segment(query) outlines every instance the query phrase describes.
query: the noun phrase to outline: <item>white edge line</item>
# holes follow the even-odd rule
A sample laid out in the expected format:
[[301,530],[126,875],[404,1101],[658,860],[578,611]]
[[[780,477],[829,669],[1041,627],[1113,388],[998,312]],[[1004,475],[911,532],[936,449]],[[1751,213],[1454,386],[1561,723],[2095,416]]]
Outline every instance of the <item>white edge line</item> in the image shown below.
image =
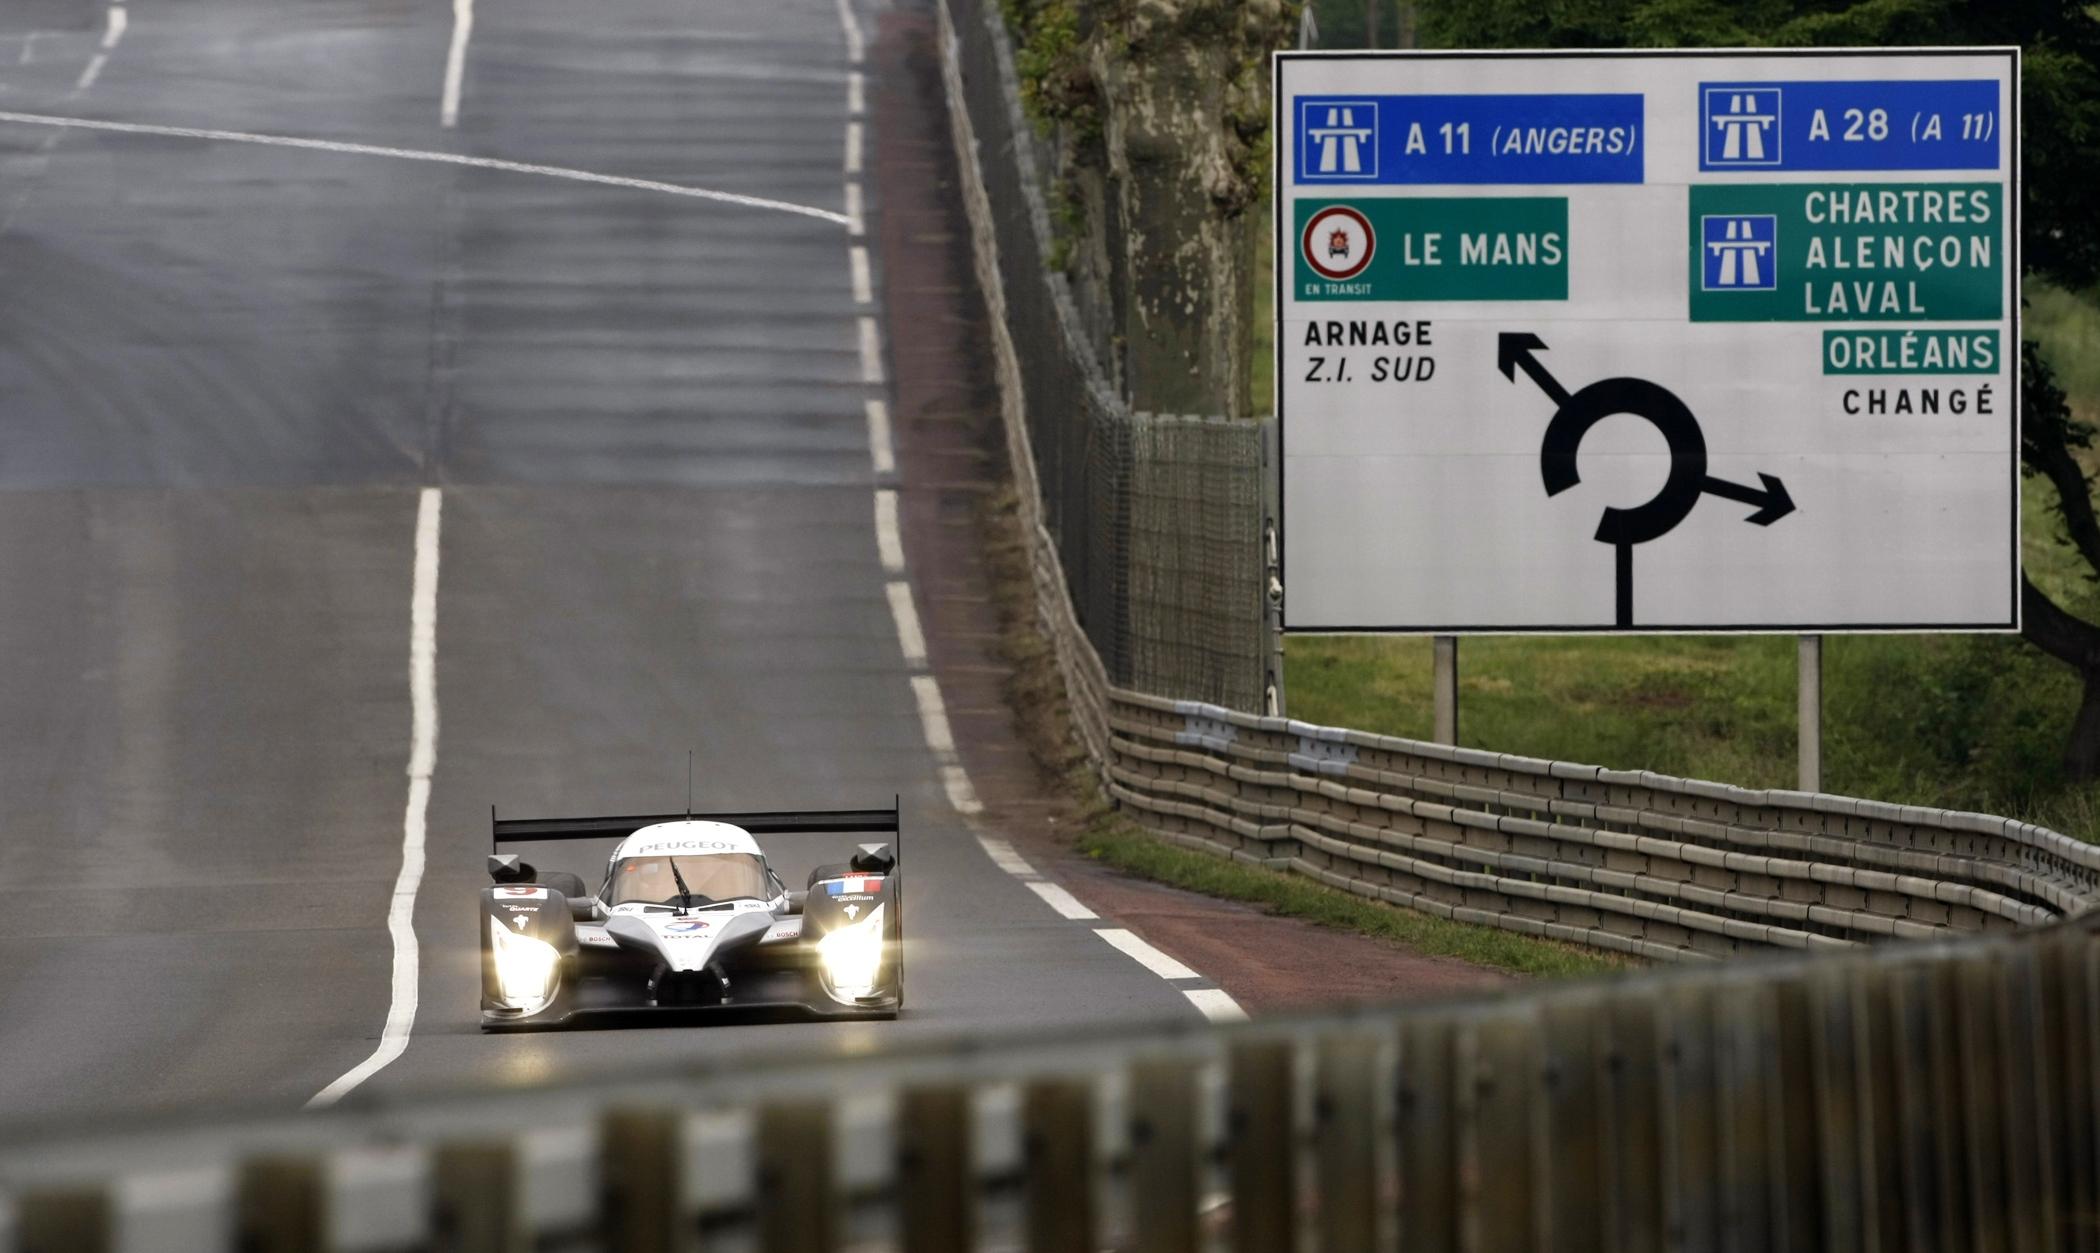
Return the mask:
[[886,401],[871,398],[866,401],[866,413],[872,462],[875,473],[879,475],[895,474],[896,465],[889,412]]
[[847,124],[844,163],[844,171],[850,175],[857,175],[862,172],[863,164],[864,131],[862,123],[858,121],[852,121]]
[[0,123],[7,123],[261,145],[461,166],[555,178],[564,180],[662,193],[752,208],[768,209],[812,218],[844,226],[850,221],[841,213],[800,204],[688,186],[595,173],[589,171],[449,153],[244,132],[120,122],[66,116],[0,111]]
[[1098,915],[1079,901],[1069,891],[1054,883],[1038,880],[1025,884],[1063,917],[1074,921],[1098,919]]
[[930,675],[916,675],[910,678],[926,741],[936,754],[951,755],[956,751],[953,736],[937,681]]
[[965,770],[960,764],[950,763],[941,766],[940,770],[944,791],[952,807],[958,812],[965,815],[977,815],[983,811],[983,807]]
[[866,115],[865,93],[865,76],[860,70],[853,70],[848,77],[848,114],[856,117]]
[[881,356],[880,338],[875,317],[864,315],[859,318],[859,344],[863,381],[872,386],[884,382],[884,373]]
[[864,307],[872,304],[872,290],[871,271],[868,250],[865,246],[854,244],[849,253],[852,286],[855,302]]
[[861,27],[851,5],[851,0],[838,0],[838,10],[847,45],[849,61],[856,66],[863,61],[865,53],[865,43]]
[[1228,1023],[1248,1020],[1249,1014],[1223,989],[1189,989],[1184,991],[1185,997],[1212,1023]]
[[424,870],[428,807],[436,758],[438,719],[435,686],[436,626],[442,490],[431,487],[421,490],[417,514],[411,617],[410,678],[412,734],[407,770],[409,789],[403,824],[402,858],[389,905],[388,928],[393,946],[391,1001],[379,1044],[367,1058],[326,1086],[306,1103],[309,1109],[329,1106],[402,1055],[408,1045],[419,1003],[419,948],[413,925],[416,900]]
[[457,126],[460,111],[466,55],[474,24],[473,0],[453,0],[454,22],[452,36],[448,51],[441,103],[441,125],[448,130]]
[[979,835],[977,839],[982,848],[998,867],[1010,875],[1026,880],[1037,878],[1037,873],[1031,864],[1021,857],[1007,840],[995,837]]
[[884,571],[889,574],[901,574],[906,566],[899,526],[898,503],[897,493],[891,489],[883,488],[875,492],[875,519],[878,550]]
[[926,642],[913,600],[910,583],[900,580],[887,583],[887,598],[899,640],[907,665],[915,669],[924,668],[927,662]]
[[856,238],[862,237],[866,234],[864,216],[862,187],[856,182],[848,182],[845,186],[845,213],[849,234]]
[[1101,928],[1094,932],[1105,941],[1125,953],[1163,979],[1172,980],[1200,979],[1198,972],[1153,946],[1132,932],[1119,928]]

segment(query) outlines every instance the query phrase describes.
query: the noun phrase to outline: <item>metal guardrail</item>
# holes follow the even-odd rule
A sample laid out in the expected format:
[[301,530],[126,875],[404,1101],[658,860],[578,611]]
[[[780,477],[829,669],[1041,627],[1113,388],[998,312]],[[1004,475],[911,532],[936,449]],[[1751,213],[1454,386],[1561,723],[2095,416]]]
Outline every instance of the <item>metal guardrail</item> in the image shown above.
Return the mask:
[[1213,704],[1168,700],[1115,684],[1077,618],[1043,514],[1030,438],[1028,371],[1006,313],[1016,267],[1003,263],[999,182],[984,173],[1020,156],[981,145],[977,117],[1004,125],[1011,103],[968,81],[972,61],[1004,71],[1004,31],[995,7],[978,9],[980,29],[959,29],[944,2],[944,64],[980,282],[987,297],[1008,442],[1044,630],[1053,640],[1078,730],[1109,794],[1146,828],[1186,846],[1304,874],[1334,887],[1447,917],[1664,960],[2034,926],[2100,905],[2100,849],[2019,820],[1811,793],[1769,791],[1459,748],[1236,712]]
[[25,1253],[179,1250],[291,1251],[758,1250],[766,1251],[1029,1249],[1046,1253],[1347,1250],[1832,1250],[1982,1249],[2036,1252],[2100,1248],[2100,936],[2075,922],[2019,933],[1646,971],[1592,983],[1544,984],[1498,999],[1199,1027],[922,1047],[849,1060],[753,1063],[527,1092],[347,1103],[328,1112],[158,1125],[135,1118],[88,1132],[0,1140],[0,1248]]

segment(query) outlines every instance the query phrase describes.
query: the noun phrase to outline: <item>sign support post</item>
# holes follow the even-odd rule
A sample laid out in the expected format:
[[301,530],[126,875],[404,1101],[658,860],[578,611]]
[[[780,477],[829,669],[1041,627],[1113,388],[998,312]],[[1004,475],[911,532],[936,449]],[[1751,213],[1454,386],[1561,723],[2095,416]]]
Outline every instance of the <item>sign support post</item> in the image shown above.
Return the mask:
[[1458,743],[1459,700],[1458,677],[1458,637],[1451,635],[1434,636],[1434,666],[1433,689],[1434,722],[1433,741],[1454,746]]
[[1798,638],[1798,789],[1805,792],[1822,791],[1822,635],[1804,634]]

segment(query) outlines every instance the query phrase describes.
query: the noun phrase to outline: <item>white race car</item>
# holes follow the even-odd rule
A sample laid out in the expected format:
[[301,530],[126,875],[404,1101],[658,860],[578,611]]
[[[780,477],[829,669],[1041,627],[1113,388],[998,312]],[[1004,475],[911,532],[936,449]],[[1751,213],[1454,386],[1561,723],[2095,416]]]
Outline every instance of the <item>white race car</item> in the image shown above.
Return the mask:
[[[904,994],[899,810],[783,812],[543,820],[493,820],[492,885],[481,892],[482,1028],[491,1031],[541,1028],[570,1023],[580,1015],[679,1012],[707,1015],[890,1018],[899,1012]],[[892,843],[861,844],[845,861],[813,870],[804,890],[791,891],[766,860],[758,835],[789,833],[888,833]],[[596,894],[574,873],[541,871],[502,849],[506,844],[617,839]]]

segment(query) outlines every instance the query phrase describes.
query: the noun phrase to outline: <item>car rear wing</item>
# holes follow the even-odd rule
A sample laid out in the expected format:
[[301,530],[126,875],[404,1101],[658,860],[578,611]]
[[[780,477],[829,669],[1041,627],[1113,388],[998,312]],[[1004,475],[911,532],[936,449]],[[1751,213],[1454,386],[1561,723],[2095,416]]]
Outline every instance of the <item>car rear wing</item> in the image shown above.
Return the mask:
[[623,838],[646,826],[681,821],[715,821],[737,826],[756,836],[785,833],[889,833],[895,835],[901,852],[900,804],[896,797],[890,809],[852,810],[803,810],[672,814],[668,815],[570,818],[499,819],[491,806],[492,850],[508,843]]

